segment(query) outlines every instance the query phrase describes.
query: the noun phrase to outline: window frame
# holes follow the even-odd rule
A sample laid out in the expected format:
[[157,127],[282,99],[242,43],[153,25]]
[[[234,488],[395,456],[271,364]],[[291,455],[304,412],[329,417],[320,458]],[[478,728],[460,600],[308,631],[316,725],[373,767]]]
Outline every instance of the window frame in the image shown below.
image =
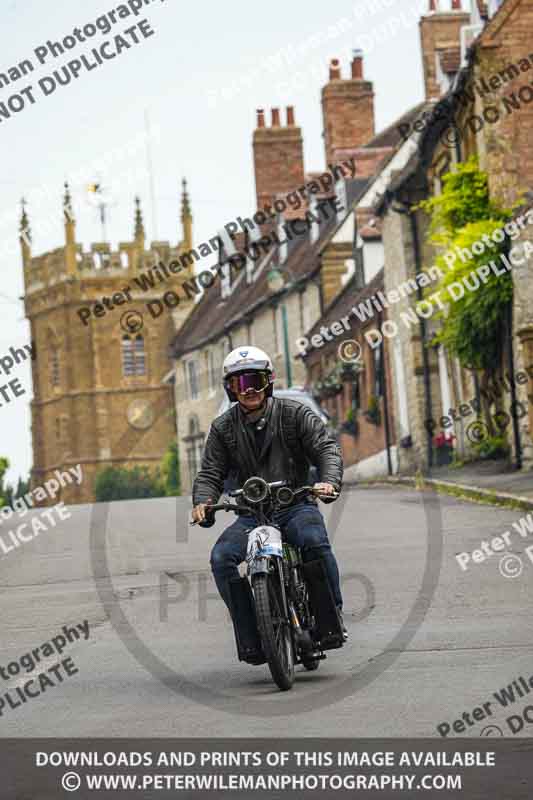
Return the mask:
[[121,341],[121,356],[122,374],[123,378],[133,378],[146,377],[147,373],[147,364],[145,342],[144,337],[139,333],[135,335],[123,334]]

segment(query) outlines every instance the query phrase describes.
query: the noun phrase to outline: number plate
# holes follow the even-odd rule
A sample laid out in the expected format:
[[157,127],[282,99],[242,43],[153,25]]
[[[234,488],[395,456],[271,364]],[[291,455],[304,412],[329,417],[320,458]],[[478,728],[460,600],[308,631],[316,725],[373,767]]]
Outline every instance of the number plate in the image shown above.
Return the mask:
[[257,557],[272,556],[277,556],[282,557],[282,539],[280,531],[276,528],[272,526],[260,526],[251,531],[248,536],[247,561],[250,561]]

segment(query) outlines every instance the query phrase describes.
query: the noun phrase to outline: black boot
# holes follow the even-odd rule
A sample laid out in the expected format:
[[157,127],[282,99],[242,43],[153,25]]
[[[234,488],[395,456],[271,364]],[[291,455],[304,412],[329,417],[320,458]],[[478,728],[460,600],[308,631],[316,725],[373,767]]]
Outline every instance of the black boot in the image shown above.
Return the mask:
[[343,613],[342,612],[342,608],[339,606],[337,606],[337,612],[339,617],[339,621],[341,625],[343,636],[344,641],[347,641],[349,637],[347,629],[344,623]]

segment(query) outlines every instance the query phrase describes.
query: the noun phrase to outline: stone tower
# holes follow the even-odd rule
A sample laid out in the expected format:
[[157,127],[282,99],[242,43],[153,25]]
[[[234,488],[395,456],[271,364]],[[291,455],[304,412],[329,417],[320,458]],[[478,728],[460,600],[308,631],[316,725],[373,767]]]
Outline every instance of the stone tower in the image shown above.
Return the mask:
[[[176,433],[172,386],[164,380],[173,368],[166,349],[192,309],[193,301],[180,286],[193,278],[190,260],[183,256],[192,246],[192,217],[184,181],[182,197],[182,240],[173,247],[166,241],[155,241],[147,246],[140,202],[136,197],[134,240],[120,243],[116,252],[105,242],[93,243],[88,253],[76,241],[76,224],[69,189],[65,183],[64,204],[65,245],[45,254],[32,256],[32,236],[24,201],[19,234],[24,272],[25,308],[37,354],[32,366],[34,398],[31,406],[33,451],[32,487],[41,485],[58,470],[81,464],[84,476],[80,487],[73,484],[62,488],[61,499],[66,502],[94,502],[95,475],[107,466],[146,466],[154,470]],[[181,299],[178,306],[165,303],[164,297],[169,291]]]

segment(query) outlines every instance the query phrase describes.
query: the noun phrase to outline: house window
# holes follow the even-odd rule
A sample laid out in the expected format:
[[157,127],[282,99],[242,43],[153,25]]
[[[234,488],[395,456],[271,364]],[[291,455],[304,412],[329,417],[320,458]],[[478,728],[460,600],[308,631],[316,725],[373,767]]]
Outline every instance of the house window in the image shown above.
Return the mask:
[[52,346],[50,352],[50,382],[53,387],[58,387],[60,384],[60,366],[59,351],[56,346]]
[[356,373],[351,384],[352,389],[352,407],[355,409],[361,409],[361,395],[360,378],[360,374]]
[[185,399],[190,399],[189,391],[188,387],[187,370],[187,366],[185,362],[182,362],[183,376],[183,394]]
[[364,243],[358,231],[357,225],[357,221],[355,218],[355,226],[353,248],[353,255],[355,278],[355,289],[362,289],[365,285],[364,262]]
[[338,205],[337,218],[338,223],[347,212],[347,201],[346,184],[344,180],[340,179],[335,185],[335,195]]
[[211,393],[215,392],[217,387],[218,381],[218,377],[216,367],[215,352],[212,348],[211,350],[206,351],[205,355],[206,363],[206,369],[208,380],[208,386]]
[[146,364],[144,342],[144,338],[139,334],[134,338],[128,335],[124,335],[122,339],[122,359],[123,375],[127,377],[145,375],[146,373]]
[[187,364],[187,371],[189,394],[190,399],[197,399],[199,395],[198,379],[196,366],[196,362],[191,360]]
[[200,430],[198,416],[194,415],[190,417],[188,424],[188,435],[183,438],[186,445],[187,459],[191,488],[194,479],[200,468],[203,451],[205,435]]

